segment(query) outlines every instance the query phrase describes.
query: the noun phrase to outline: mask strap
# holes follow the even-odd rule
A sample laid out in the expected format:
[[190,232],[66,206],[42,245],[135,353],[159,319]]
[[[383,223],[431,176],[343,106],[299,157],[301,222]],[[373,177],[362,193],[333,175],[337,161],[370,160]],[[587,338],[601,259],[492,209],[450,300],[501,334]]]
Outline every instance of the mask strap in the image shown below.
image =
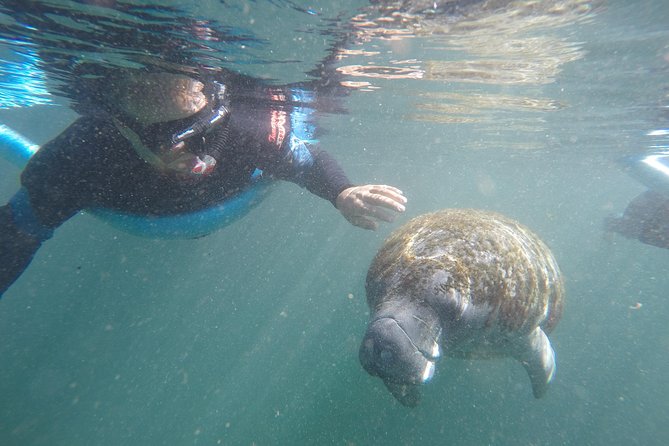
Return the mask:
[[149,149],[141,140],[138,134],[115,117],[112,117],[114,124],[119,131],[131,144],[138,155],[148,163],[162,170],[167,170],[168,167],[163,160]]

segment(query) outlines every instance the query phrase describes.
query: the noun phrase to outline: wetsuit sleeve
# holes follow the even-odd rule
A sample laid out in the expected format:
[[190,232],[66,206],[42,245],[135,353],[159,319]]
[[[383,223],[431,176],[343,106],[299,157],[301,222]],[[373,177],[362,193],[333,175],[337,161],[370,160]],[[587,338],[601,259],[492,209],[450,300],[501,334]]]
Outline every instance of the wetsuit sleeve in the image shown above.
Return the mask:
[[275,157],[269,161],[266,159],[262,169],[274,178],[295,183],[305,188],[314,194],[329,201],[336,206],[336,198],[343,190],[354,185],[349,179],[337,161],[327,152],[318,148],[316,144],[293,140],[290,146],[285,149],[281,157]]
[[[102,169],[106,160],[99,159],[98,152],[111,150],[110,143],[104,138],[109,131],[94,120],[81,117],[57,137],[44,145],[31,159],[21,175],[21,182],[29,197],[29,201],[36,218],[45,226],[52,229],[56,228],[79,211],[92,205],[97,197],[104,192],[107,174]],[[113,166],[107,166],[108,170]]]
[[[353,185],[335,159],[327,152],[320,148],[318,140],[314,138],[313,120],[310,107],[287,107],[283,102],[279,101],[269,106],[265,103],[242,98],[233,109],[230,119],[231,140],[236,148],[237,155],[247,159],[247,163],[262,170],[264,175],[298,184],[314,194],[331,202],[336,206],[336,199],[340,192]],[[296,96],[297,92],[277,91],[273,95],[283,97]],[[302,93],[299,97],[301,102],[309,103],[308,94]]]
[[0,296],[24,271],[43,242],[51,237],[54,230],[86,205],[95,193],[90,187],[93,182],[85,151],[90,150],[90,145],[95,139],[95,129],[81,120],[76,122],[56,138],[42,147],[31,159],[21,175],[22,187],[11,199],[7,205],[0,207]]
[[343,190],[354,185],[348,178],[341,166],[328,152],[320,148],[317,139],[303,139],[297,136],[291,128],[280,147],[265,143],[255,144],[250,142],[246,147],[256,146],[259,153],[258,160],[259,167],[267,174],[274,178],[295,183],[305,188],[314,194],[329,201],[336,206],[336,198]]
[[354,185],[350,181],[341,167],[335,159],[325,150],[313,149],[308,149],[311,155],[313,161],[303,169],[299,169],[287,177],[287,179],[301,185],[314,194],[327,200],[336,206],[336,198],[343,190]]

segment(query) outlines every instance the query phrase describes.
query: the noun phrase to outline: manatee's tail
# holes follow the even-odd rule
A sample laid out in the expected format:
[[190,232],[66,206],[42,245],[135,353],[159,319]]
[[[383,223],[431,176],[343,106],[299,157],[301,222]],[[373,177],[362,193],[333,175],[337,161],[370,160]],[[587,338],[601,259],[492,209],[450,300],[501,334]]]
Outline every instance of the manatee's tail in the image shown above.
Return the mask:
[[554,376],[556,368],[555,355],[548,338],[541,328],[537,327],[527,338],[527,343],[515,356],[523,365],[529,376],[535,398],[541,398],[546,392],[550,383]]

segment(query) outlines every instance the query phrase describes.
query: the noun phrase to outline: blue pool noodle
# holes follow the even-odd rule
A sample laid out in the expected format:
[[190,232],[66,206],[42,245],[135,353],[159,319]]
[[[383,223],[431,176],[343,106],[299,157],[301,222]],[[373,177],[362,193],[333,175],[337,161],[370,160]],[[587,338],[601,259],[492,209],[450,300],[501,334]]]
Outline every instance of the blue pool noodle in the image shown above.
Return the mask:
[[[221,203],[200,211],[182,214],[163,216],[145,216],[101,208],[87,209],[91,213],[120,230],[143,237],[172,239],[195,238],[206,235],[230,224],[244,216],[267,195],[270,189],[268,181],[262,179],[260,170],[256,170],[253,177],[254,183],[247,189]],[[39,146],[33,143],[7,126],[0,124],[0,155],[19,168],[23,168],[34,154],[39,150]]]

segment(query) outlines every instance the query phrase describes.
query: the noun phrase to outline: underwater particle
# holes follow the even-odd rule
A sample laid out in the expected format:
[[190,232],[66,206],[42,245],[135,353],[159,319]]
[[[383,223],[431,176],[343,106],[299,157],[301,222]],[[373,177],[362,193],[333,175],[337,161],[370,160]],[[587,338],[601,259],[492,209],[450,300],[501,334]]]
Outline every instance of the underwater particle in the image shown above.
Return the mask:
[[354,296],[352,293],[348,293],[347,297],[349,297],[347,298],[351,300],[355,297]]

